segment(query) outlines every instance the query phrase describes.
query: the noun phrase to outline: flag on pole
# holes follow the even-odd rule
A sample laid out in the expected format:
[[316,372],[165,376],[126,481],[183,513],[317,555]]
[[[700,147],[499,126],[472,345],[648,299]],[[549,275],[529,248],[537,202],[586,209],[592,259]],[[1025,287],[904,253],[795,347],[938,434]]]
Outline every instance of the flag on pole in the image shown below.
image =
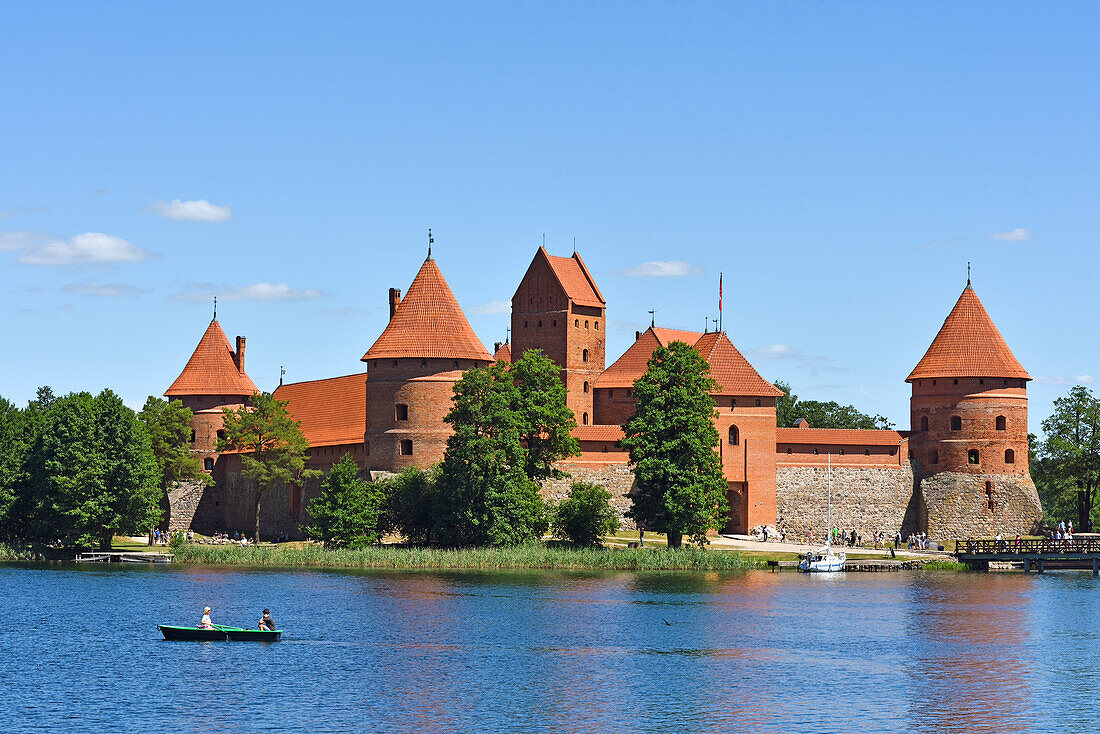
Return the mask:
[[723,293],[722,288],[722,273],[720,273],[719,290],[718,309],[721,313],[722,310],[722,297]]

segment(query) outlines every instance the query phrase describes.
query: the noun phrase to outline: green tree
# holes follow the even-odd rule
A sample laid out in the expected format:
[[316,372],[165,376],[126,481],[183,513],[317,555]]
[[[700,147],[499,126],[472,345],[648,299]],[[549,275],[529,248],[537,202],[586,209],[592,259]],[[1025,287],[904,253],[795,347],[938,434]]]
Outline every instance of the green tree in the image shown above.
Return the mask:
[[592,483],[574,482],[566,498],[551,509],[551,528],[555,536],[568,540],[576,544],[590,546],[600,546],[604,535],[613,535],[620,527],[619,515],[610,503],[612,495],[606,488]]
[[109,550],[114,535],[144,533],[156,523],[160,516],[158,474],[148,434],[134,412],[112,391],[105,390],[95,397],[87,393],[75,393],[56,400],[50,409],[41,441],[43,478],[53,520],[52,527],[55,535],[70,545],[84,546],[97,543],[101,549]]
[[538,485],[526,473],[526,456],[521,438],[521,417],[516,408],[518,389],[506,364],[498,362],[490,366],[466,371],[454,387],[454,406],[445,419],[453,428],[440,469],[438,513],[436,517],[436,532],[444,543],[459,545],[510,545],[541,537],[547,527],[545,506],[540,497]]
[[288,401],[276,400],[271,393],[255,393],[246,404],[237,409],[224,408],[224,437],[218,440],[219,451],[241,451],[242,475],[251,482],[255,514],[254,539],[258,541],[260,537],[260,514],[262,498],[266,492],[276,487],[293,485],[321,475],[320,471],[305,468],[309,446],[300,428],[300,424],[287,410]]
[[25,429],[26,422],[22,411],[6,399],[0,398],[0,537],[13,537],[16,533],[16,518],[12,513],[22,488],[25,483],[25,476],[28,447]]
[[813,428],[865,429],[872,430],[884,430],[893,428],[894,424],[878,414],[873,416],[863,413],[851,405],[842,405],[834,401],[825,402],[812,400],[799,400],[798,396],[793,394],[790,385],[782,381],[776,381],[774,385],[785,394],[777,398],[776,413],[778,427],[790,427],[800,418],[806,419]]
[[1038,484],[1046,497],[1044,508],[1053,520],[1071,513],[1076,516],[1076,527],[1082,529],[1090,526],[1096,504],[1097,489],[1100,484],[1100,402],[1088,388],[1075,385],[1066,396],[1056,399],[1053,414],[1041,423],[1046,437],[1037,450],[1039,465],[1033,465],[1033,472],[1038,475]]
[[169,401],[153,396],[149,396],[139,416],[149,433],[154,455],[161,479],[161,487],[165,490],[179,482],[201,482],[208,485],[213,483],[212,477],[203,471],[201,462],[191,453],[190,446],[191,422],[194,415],[189,408],[184,407],[182,401],[176,399]]
[[528,477],[536,482],[562,473],[553,467],[556,461],[580,454],[579,445],[571,432],[577,425],[573,411],[566,404],[567,391],[561,379],[559,367],[539,350],[532,349],[525,352],[509,369],[517,388],[515,395],[515,409],[519,423],[520,438],[526,451],[525,470]]
[[656,349],[649,360],[647,372],[633,383],[637,404],[636,413],[622,426],[625,434],[622,444],[629,452],[638,487],[632,497],[632,506],[628,514],[644,528],[667,534],[669,547],[680,547],[684,534],[700,545],[706,543],[706,531],[723,527],[727,506],[725,494],[727,485],[717,451],[718,436],[713,423],[715,412],[710,392],[716,387],[708,364],[694,348],[682,342],[672,342],[669,346]]
[[418,545],[430,545],[433,541],[437,515],[440,502],[438,468],[427,471],[414,467],[407,467],[395,476],[384,479],[379,482],[386,500],[386,510],[381,524],[385,532],[399,530],[407,542]]
[[308,536],[322,541],[326,547],[360,548],[377,542],[381,537],[381,524],[385,501],[384,488],[378,483],[367,482],[361,475],[359,467],[350,454],[346,455],[333,466],[322,482],[320,495],[309,504],[307,509],[314,522],[301,528]]

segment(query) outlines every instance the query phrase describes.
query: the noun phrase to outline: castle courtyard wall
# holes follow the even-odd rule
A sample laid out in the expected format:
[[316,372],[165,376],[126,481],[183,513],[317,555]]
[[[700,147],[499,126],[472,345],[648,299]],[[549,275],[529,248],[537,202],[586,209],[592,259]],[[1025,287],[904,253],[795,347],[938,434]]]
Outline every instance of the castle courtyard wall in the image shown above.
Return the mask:
[[[910,464],[889,466],[844,466],[832,468],[832,525],[846,531],[855,530],[867,538],[877,531],[892,535],[900,529],[905,537],[918,529],[919,513],[914,494],[914,475]],[[814,541],[823,540],[828,526],[829,470],[824,466],[782,466],[777,469],[776,493],[777,528],[785,532],[791,540],[802,541],[812,536]]]

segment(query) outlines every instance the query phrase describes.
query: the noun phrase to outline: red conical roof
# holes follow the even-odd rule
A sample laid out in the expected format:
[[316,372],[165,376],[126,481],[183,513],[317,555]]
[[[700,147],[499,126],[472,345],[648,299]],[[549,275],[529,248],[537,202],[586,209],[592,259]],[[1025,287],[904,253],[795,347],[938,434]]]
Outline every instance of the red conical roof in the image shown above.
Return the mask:
[[259,392],[255,385],[243,370],[238,368],[235,353],[218,322],[215,318],[210,324],[180,375],[165,392],[165,396],[204,395],[219,395],[246,396]]
[[363,357],[362,361],[378,358],[438,358],[492,361],[492,357],[478,339],[434,260],[429,257],[422,266],[383,332]]
[[944,377],[995,377],[1031,380],[1030,376],[1014,356],[989,316],[974,290],[968,283],[925,355],[907,378],[907,383],[917,379]]

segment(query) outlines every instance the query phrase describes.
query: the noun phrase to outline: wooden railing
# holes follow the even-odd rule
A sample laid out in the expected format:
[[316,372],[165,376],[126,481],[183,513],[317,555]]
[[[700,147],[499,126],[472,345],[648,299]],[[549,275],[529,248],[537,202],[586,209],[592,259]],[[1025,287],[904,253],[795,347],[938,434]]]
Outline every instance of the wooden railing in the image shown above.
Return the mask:
[[1088,538],[1086,539],[1059,540],[1043,539],[1022,539],[1018,541],[1014,539],[991,540],[987,539],[977,540],[958,540],[956,554],[961,555],[1021,555],[1100,554],[1100,539]]

